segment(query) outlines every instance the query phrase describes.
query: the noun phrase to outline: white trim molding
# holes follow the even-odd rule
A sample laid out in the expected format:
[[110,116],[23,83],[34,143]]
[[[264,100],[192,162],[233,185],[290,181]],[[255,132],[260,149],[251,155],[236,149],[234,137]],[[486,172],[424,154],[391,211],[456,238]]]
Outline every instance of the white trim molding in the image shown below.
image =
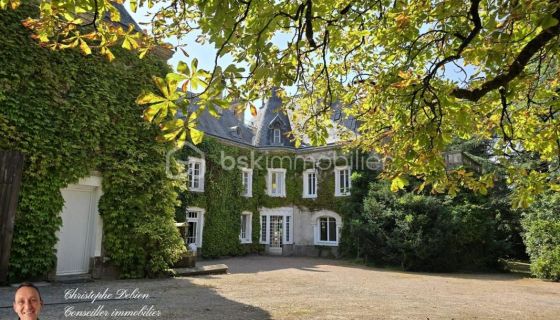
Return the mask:
[[[252,212],[247,211],[243,211],[241,214],[241,226],[240,233],[239,237],[242,244],[248,244],[252,243]],[[244,220],[244,216],[245,218],[246,216],[245,221]]]
[[[242,168],[241,171],[242,185],[243,189],[241,195],[245,197],[252,197],[252,193],[253,175],[253,169],[249,168]],[[247,179],[244,178],[247,177]]]
[[273,130],[273,140],[272,144],[280,144],[282,143],[281,134],[281,130],[277,128],[276,128],[274,129]]
[[[270,228],[271,216],[282,216],[282,228],[283,232],[282,239],[282,244],[294,244],[294,226],[293,211],[294,211],[292,207],[268,208],[263,208],[259,209],[260,215],[260,219],[261,231],[259,237],[259,243],[264,244],[270,244]],[[262,232],[264,227],[264,233]],[[263,239],[263,235],[265,236]]]
[[350,196],[351,180],[351,170],[350,166],[337,166],[334,168],[335,182],[335,197],[345,196]]
[[[313,214],[312,219],[313,223],[314,237],[314,244],[324,246],[338,246],[340,239],[340,231],[342,227],[342,220],[340,216],[336,213],[332,211],[326,210],[322,210]],[[322,234],[322,228],[324,228],[326,232]]]
[[188,157],[187,174],[188,180],[187,185],[189,191],[198,192],[204,192],[205,170],[205,159],[201,158],[192,157]]
[[303,188],[302,197],[305,198],[317,198],[318,175],[317,170],[315,169],[308,169],[304,171],[302,175],[303,179]]
[[[196,228],[195,243],[198,248],[202,247],[203,241],[203,235],[204,221],[205,209],[197,207],[187,207],[185,212],[186,216],[184,225],[187,231],[188,230],[190,222],[196,222]],[[189,218],[189,212],[197,212],[197,218],[191,217]],[[186,238],[185,240],[187,245],[189,244]]]
[[286,185],[285,181],[286,179],[286,169],[282,168],[268,168],[266,183],[267,187],[266,192],[267,195],[273,197],[286,197]]

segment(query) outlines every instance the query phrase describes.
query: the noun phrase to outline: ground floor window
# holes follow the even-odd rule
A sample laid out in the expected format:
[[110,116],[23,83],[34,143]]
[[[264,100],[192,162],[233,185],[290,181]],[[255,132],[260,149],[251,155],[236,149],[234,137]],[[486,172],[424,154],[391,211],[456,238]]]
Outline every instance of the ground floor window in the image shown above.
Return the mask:
[[184,237],[187,245],[193,243],[198,247],[202,247],[202,235],[204,219],[204,210],[197,208],[187,208],[186,217],[185,228],[185,232]]
[[314,227],[315,231],[314,240],[315,245],[338,246],[340,236],[339,231],[341,227],[341,221],[339,216],[333,212],[322,211],[324,212],[318,212],[314,217],[315,222]]
[[241,243],[252,243],[252,213],[250,212],[246,212],[246,211],[241,214],[241,218],[240,239]]
[[336,220],[334,218],[330,217],[322,217],[319,222],[320,226],[320,241],[331,242],[336,242],[337,240]]

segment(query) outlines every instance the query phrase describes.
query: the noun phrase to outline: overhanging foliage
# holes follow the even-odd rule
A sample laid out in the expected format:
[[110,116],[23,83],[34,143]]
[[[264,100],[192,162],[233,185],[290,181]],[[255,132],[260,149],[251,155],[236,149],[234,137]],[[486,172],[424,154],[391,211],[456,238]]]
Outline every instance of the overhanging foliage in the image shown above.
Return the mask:
[[[493,151],[497,163],[505,169],[515,190],[514,206],[526,206],[541,192],[548,189],[559,190],[560,184],[557,177],[560,149],[558,125],[560,6],[558,1],[541,0],[503,1],[458,0],[434,1],[345,1],[341,0],[259,1],[129,0],[129,7],[134,11],[139,7],[152,8],[152,36],[144,37],[99,18],[108,13],[113,21],[118,21],[118,14],[111,4],[113,0],[40,1],[42,18],[24,23],[34,30],[39,41],[53,48],[79,47],[87,55],[92,49],[111,58],[110,48],[120,46],[137,51],[142,56],[159,41],[173,35],[180,39],[192,32],[201,31],[198,42],[208,41],[217,48],[215,62],[230,54],[235,64],[208,71],[196,69],[196,63],[181,63],[176,73],[156,81],[161,92],[142,94],[138,103],[147,103],[146,118],[164,123],[164,136],[169,139],[201,141],[201,133],[195,129],[196,114],[182,122],[171,117],[178,108],[187,108],[187,104],[176,104],[175,86],[180,85],[184,90],[200,87],[204,90],[197,97],[204,108],[212,111],[233,101],[250,103],[272,86],[297,86],[297,92],[286,98],[289,108],[297,107],[296,145],[305,134],[315,143],[324,144],[335,102],[345,105],[345,115],[361,120],[360,135],[355,141],[355,145],[369,151],[373,150],[393,160],[385,167],[384,177],[394,180],[397,187],[403,187],[405,175],[411,174],[425,180],[435,192],[444,192],[461,184],[475,190],[484,190],[491,186],[493,172],[475,179],[462,172],[446,172],[442,153],[454,138],[496,139]],[[0,7],[17,7],[19,0],[1,0]],[[219,98],[227,87],[227,98]]]

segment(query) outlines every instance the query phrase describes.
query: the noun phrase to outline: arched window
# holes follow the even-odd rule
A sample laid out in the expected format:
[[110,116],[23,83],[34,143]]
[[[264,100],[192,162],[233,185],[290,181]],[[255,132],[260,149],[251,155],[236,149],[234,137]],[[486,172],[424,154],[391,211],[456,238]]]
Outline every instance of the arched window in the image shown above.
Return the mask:
[[339,215],[331,211],[323,210],[315,214],[313,218],[314,224],[314,245],[334,246],[338,246],[340,238],[341,219]]

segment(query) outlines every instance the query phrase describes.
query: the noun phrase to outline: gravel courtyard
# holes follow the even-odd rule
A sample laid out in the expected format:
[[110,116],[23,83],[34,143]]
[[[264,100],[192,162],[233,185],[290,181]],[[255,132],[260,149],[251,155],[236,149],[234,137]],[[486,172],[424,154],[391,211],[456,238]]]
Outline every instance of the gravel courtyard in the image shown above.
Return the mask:
[[[46,305],[40,319],[164,319],[168,320],[191,319],[442,319],[560,319],[560,283],[547,282],[508,274],[431,274],[402,272],[356,266],[343,261],[322,259],[251,256],[221,260],[206,261],[198,264],[226,263],[230,268],[230,274],[225,275],[152,280],[100,281],[83,284],[56,284],[40,287]],[[14,288],[0,287],[0,319],[15,319],[11,306]]]

